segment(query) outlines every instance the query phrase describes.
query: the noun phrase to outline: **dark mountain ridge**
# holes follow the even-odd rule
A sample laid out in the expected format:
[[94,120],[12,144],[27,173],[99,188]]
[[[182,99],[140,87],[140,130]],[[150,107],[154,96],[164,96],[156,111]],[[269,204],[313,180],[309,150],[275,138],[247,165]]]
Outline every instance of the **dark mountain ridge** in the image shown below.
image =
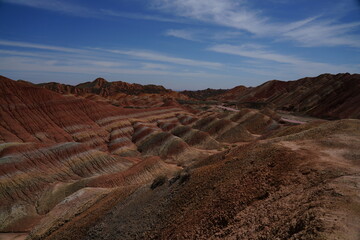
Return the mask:
[[240,107],[245,103],[263,103],[273,105],[276,109],[296,112],[317,117],[333,119],[352,118],[360,118],[360,74],[339,73],[335,75],[331,74],[323,74],[316,77],[308,77],[293,81],[286,81],[272,80],[264,83],[256,87],[250,87],[238,86],[219,95],[210,97],[211,99],[215,99],[221,101],[227,101],[236,102]]
[[63,93],[79,94],[90,93],[96,94],[101,96],[106,97],[114,95],[118,93],[125,93],[129,95],[137,95],[143,93],[157,94],[162,93],[168,93],[172,91],[163,87],[164,86],[149,84],[150,85],[133,84],[121,81],[110,82],[102,78],[98,78],[91,82],[81,83],[75,86],[58,83],[54,82],[37,84],[40,86],[56,92]]

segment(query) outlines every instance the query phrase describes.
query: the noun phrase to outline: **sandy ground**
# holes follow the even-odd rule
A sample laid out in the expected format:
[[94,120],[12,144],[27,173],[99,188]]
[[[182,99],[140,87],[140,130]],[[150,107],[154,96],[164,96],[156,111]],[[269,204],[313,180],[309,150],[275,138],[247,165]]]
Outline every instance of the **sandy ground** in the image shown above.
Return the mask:
[[27,233],[0,233],[0,240],[25,240],[28,235]]

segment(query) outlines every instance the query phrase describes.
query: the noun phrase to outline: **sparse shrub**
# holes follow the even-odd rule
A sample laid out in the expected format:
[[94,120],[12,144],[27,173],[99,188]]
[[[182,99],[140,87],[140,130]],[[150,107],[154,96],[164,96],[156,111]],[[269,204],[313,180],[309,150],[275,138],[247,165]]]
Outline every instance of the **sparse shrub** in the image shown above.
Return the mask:
[[180,185],[186,182],[190,179],[190,173],[186,171],[187,172],[182,172],[182,174],[180,174],[179,182],[179,186]]
[[184,170],[186,171],[181,171],[177,173],[174,177],[169,180],[169,186],[170,186],[176,182],[179,181],[178,184],[180,185],[186,182],[190,179],[190,172],[189,174],[188,170]]
[[346,159],[353,161],[360,161],[360,151],[351,151],[346,153],[342,156]]
[[156,177],[150,187],[153,190],[158,187],[163,185],[167,180],[167,177],[163,175],[159,175],[161,176]]
[[169,180],[169,186],[170,186],[178,180],[179,180],[180,176],[180,173],[178,173],[178,174]]

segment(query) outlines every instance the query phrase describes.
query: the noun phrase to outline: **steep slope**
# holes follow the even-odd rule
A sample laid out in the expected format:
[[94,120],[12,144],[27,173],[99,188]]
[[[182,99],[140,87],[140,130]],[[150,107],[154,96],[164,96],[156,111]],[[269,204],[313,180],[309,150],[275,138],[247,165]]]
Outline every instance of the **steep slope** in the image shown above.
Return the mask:
[[[139,186],[152,180],[158,174],[169,174],[176,171],[179,167],[165,163],[165,160],[176,164],[185,163],[192,160],[191,155],[197,149],[192,149],[182,140],[166,132],[166,141],[156,141],[157,138],[147,138],[146,143],[140,144],[134,140],[135,130],[133,124],[138,121],[146,123],[161,121],[171,118],[176,118],[177,114],[189,114],[181,108],[175,107],[150,108],[145,110],[127,109],[113,106],[109,104],[99,104],[93,101],[71,95],[62,95],[26,82],[17,82],[1,76],[0,81],[0,203],[0,231],[27,231],[33,228],[41,219],[50,217],[55,222],[49,227],[54,227],[60,220],[56,218],[57,206],[66,198],[73,194],[78,194],[77,201],[80,205],[78,210],[70,211],[66,217],[71,218],[80,211],[85,211],[85,206],[89,206],[112,191],[108,190],[104,191],[96,189],[89,191],[84,189],[102,186],[108,187],[133,185]],[[60,208],[63,212],[72,205],[65,205]],[[152,151],[155,147],[159,148],[160,153]],[[168,146],[169,139],[173,144]],[[163,132],[158,128],[159,134]],[[198,153],[193,156],[200,157]]]
[[[269,139],[234,148],[199,162],[192,167],[173,178],[164,180],[153,189],[149,186],[139,189],[124,201],[118,203],[100,221],[84,232],[86,240],[99,239],[295,239],[358,239],[360,218],[360,199],[358,195],[360,183],[359,150],[360,124],[359,120],[343,120],[334,122],[326,122],[310,126],[308,130],[299,131],[296,136],[280,139]],[[66,225],[66,233],[80,232],[75,225]],[[63,235],[55,234],[47,239],[70,239]]]
[[286,82],[274,80],[265,83],[257,87],[246,89],[240,86],[230,90],[226,93],[217,97],[218,100],[230,100],[239,102],[240,106],[247,102],[261,102],[273,104],[278,109],[299,112],[318,117],[327,118],[360,118],[360,96],[359,92],[360,86],[360,74],[350,74],[346,73],[334,75],[328,74],[323,74],[317,77],[300,79],[296,81],[290,81]]
[[[155,107],[143,109],[133,109],[117,107],[105,102],[88,100],[87,94],[94,96],[96,95],[87,93],[80,97],[65,91],[77,89],[66,86],[55,86],[65,94],[60,94],[24,81],[16,81],[0,76],[0,203],[0,231],[23,232],[33,231],[34,236],[44,237],[61,228],[64,221],[70,221],[80,214],[84,214],[98,202],[111,196],[121,188],[126,187],[127,192],[121,192],[126,196],[140,187],[151,182],[156,177],[160,175],[171,176],[183,168],[206,157],[222,148],[222,144],[209,135],[216,131],[209,128],[204,131],[193,129],[193,124],[200,118],[180,107],[169,98],[165,103],[166,107]],[[152,93],[143,98],[150,102]],[[252,135],[245,129],[241,129],[247,134]],[[144,93],[134,97],[144,97]],[[99,80],[100,85],[107,83]]]
[[[204,110],[190,112],[169,98],[162,107],[149,107],[142,109],[116,107],[93,97],[105,98],[94,93],[74,94],[59,94],[24,81],[14,81],[0,76],[0,238],[7,237],[9,232],[16,232],[30,239],[240,239],[358,239],[360,222],[359,173],[360,120],[316,121],[296,126],[286,124],[275,112],[269,109],[233,109],[220,106],[213,106]],[[272,92],[265,86],[256,97],[271,98]],[[106,89],[107,82],[100,80],[88,88]],[[283,84],[273,81],[279,91],[287,91]],[[143,102],[154,94],[144,93]]]

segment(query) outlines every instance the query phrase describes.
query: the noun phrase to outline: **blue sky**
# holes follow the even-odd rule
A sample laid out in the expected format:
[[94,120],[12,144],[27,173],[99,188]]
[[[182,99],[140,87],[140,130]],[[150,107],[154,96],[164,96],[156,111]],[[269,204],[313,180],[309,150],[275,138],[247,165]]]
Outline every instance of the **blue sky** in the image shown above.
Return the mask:
[[336,73],[343,72],[358,73],[360,68],[360,1],[356,0],[181,0],[105,0],[99,1],[81,0],[0,0],[0,74],[11,78],[28,80],[36,83],[54,81],[70,84],[76,84],[102,77],[110,81],[118,80],[143,84],[160,84],[176,90],[186,89],[229,88],[239,85],[256,86],[270,79],[293,80],[308,76],[316,76],[323,73]]

